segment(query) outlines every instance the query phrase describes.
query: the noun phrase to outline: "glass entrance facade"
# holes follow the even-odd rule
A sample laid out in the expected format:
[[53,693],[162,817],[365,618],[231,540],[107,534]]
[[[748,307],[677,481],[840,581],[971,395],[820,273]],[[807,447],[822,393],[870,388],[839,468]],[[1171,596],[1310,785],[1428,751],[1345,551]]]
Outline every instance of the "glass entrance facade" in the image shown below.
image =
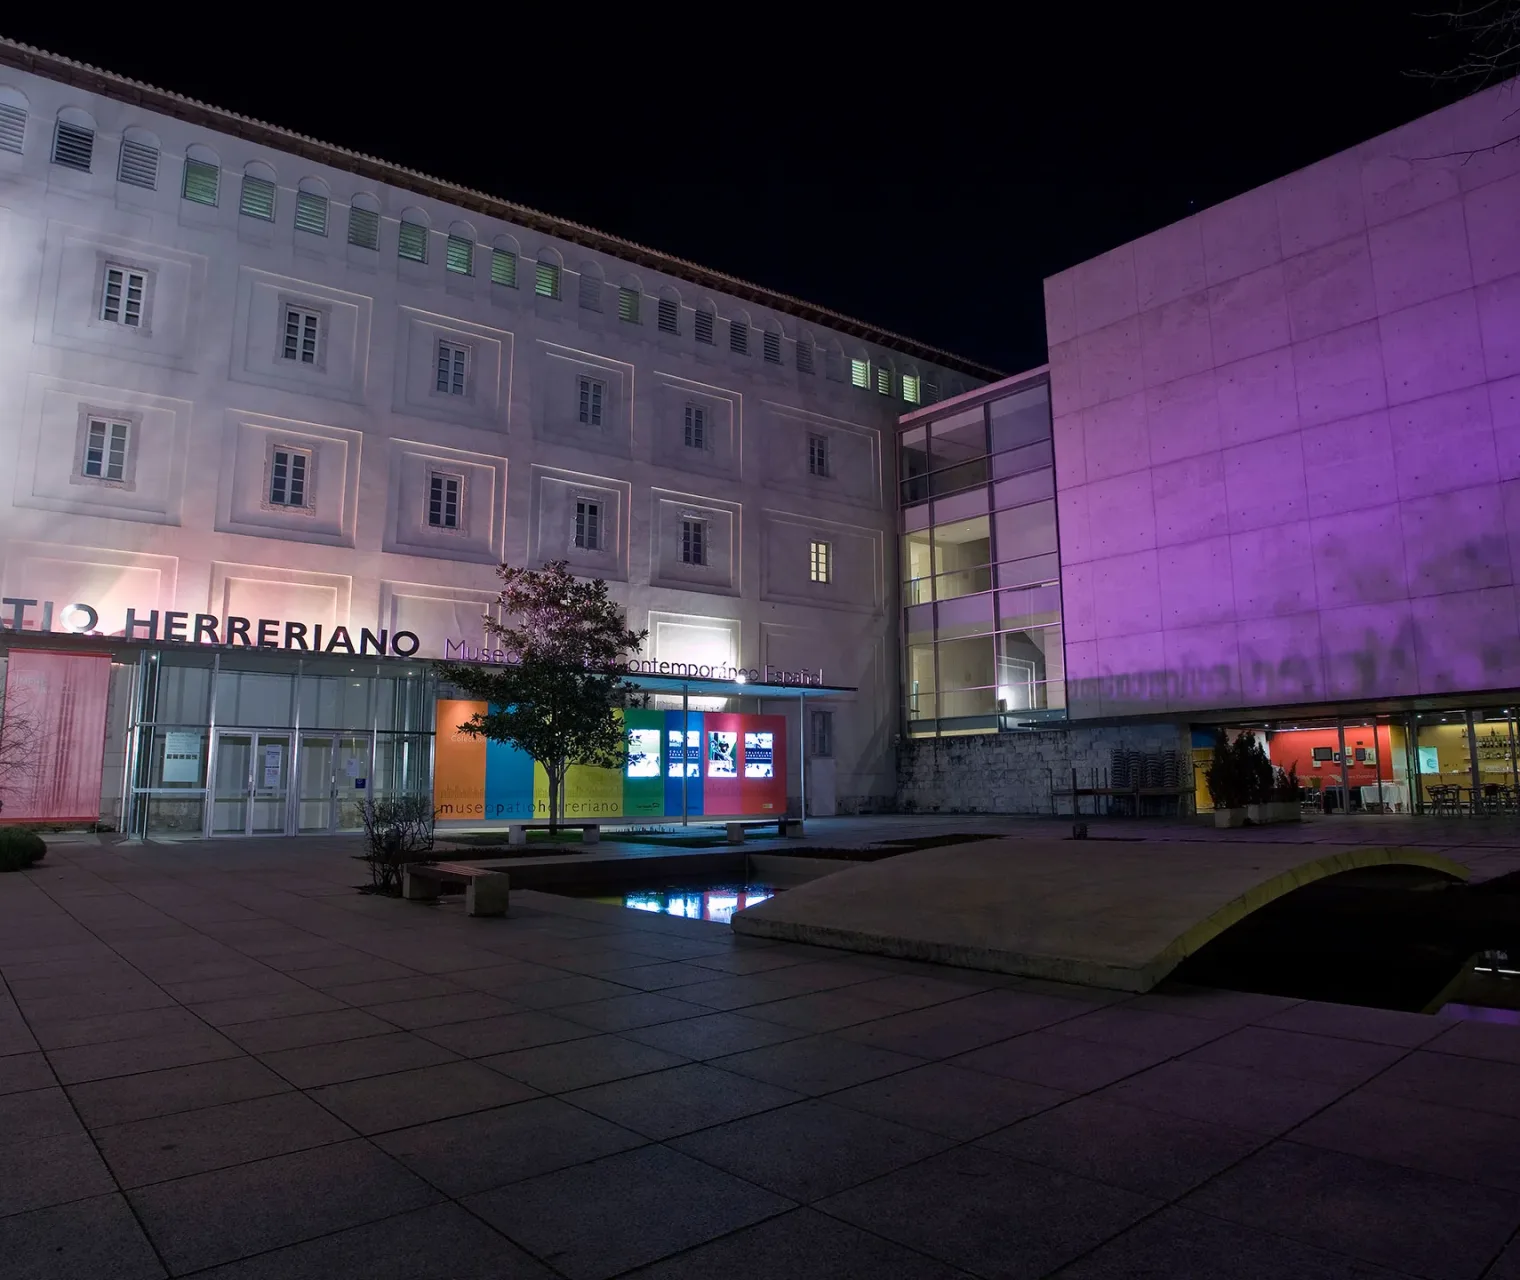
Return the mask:
[[1041,725],[1066,716],[1054,473],[1048,382],[1041,377],[999,386],[995,394],[908,416],[899,435],[904,698],[908,731],[913,736],[991,731]]
[[127,830],[134,835],[278,835],[359,830],[365,799],[405,794],[427,796],[432,792],[434,682],[426,663],[220,649],[212,651],[180,648],[141,652],[128,732]]

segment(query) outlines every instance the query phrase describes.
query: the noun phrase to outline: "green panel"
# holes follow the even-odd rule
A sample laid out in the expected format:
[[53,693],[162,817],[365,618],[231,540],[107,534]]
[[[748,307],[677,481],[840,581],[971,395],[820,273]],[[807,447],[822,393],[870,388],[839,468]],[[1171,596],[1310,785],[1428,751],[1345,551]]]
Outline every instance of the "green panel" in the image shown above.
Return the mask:
[[625,724],[630,734],[629,758],[623,780],[623,813],[629,820],[664,816],[665,804],[665,753],[662,747],[665,712],[642,709],[629,709],[624,714]]

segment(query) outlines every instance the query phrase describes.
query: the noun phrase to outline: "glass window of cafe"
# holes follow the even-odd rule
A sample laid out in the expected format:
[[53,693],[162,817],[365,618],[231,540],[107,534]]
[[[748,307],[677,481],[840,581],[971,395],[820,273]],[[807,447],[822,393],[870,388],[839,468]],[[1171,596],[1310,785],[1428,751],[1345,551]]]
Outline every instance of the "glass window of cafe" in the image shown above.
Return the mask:
[[129,829],[135,833],[224,834],[289,834],[358,829],[365,799],[430,794],[434,705],[428,665],[410,660],[185,647],[142,652],[129,729]]
[[899,436],[906,711],[909,732],[914,735],[993,731],[1037,724],[1065,716],[1064,671],[1049,384],[1043,379],[1013,387],[991,400],[910,425]]

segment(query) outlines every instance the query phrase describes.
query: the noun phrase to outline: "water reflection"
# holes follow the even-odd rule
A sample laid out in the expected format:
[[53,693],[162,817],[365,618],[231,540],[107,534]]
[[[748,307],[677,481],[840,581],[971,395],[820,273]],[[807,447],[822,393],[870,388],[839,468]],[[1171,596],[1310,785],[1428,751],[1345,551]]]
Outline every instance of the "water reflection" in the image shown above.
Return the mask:
[[775,895],[775,888],[759,885],[717,887],[699,890],[679,889],[629,892],[619,898],[598,900],[618,903],[627,908],[694,919],[728,923],[735,911],[753,906]]

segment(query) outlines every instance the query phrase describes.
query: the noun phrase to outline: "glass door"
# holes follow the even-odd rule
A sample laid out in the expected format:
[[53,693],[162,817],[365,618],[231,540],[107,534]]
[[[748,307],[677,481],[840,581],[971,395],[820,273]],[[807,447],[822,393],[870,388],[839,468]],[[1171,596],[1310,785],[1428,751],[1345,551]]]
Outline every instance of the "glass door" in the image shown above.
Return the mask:
[[321,833],[363,829],[363,804],[369,793],[370,740],[368,735],[337,735],[325,734],[302,734],[300,738],[298,830],[302,833]]
[[222,733],[217,736],[210,835],[243,835],[247,833],[250,810],[250,799],[254,753],[254,735],[246,733]]
[[336,740],[334,760],[335,783],[334,790],[334,809],[335,829],[339,831],[352,831],[363,829],[364,804],[369,794],[370,754],[370,739],[368,734],[360,736],[339,736]]
[[298,831],[302,833],[321,833],[333,830],[335,799],[334,766],[335,740],[330,734],[313,735],[302,734],[300,740]]
[[258,733],[255,740],[250,816],[250,834],[283,834],[287,831],[291,738],[288,733]]

